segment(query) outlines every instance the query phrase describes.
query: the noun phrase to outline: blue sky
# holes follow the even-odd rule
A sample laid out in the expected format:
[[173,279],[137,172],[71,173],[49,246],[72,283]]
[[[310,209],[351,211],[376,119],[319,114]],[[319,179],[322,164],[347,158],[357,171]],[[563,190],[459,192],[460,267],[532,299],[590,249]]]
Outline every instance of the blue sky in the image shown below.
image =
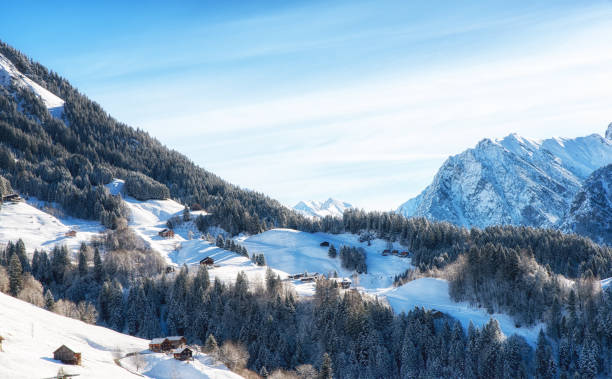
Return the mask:
[[168,146],[182,152],[202,166],[239,185],[261,191],[290,206],[304,199],[323,200],[331,196],[368,209],[391,210],[424,189],[446,158],[476,144],[483,137],[502,137],[513,131],[530,138],[569,137],[603,132],[612,118],[612,1],[501,2],[489,1],[385,1],[167,2],[39,2],[6,3],[0,16],[0,38],[64,76],[117,119],[147,131]]

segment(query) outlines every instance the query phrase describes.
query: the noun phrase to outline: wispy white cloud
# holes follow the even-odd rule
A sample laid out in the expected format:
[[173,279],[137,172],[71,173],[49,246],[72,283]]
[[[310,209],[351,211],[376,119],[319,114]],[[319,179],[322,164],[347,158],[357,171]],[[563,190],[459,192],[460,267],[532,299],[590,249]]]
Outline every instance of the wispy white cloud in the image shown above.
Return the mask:
[[[297,29],[293,38],[263,39],[261,43],[240,37],[233,40],[245,45],[245,50],[230,48],[206,59],[246,60],[239,65],[222,71],[217,65],[211,73],[159,75],[159,82],[144,80],[125,86],[113,83],[93,94],[115,115],[147,130],[171,146],[186,153],[197,162],[234,182],[269,194],[290,205],[302,199],[334,196],[368,208],[390,209],[417,193],[431,180],[437,168],[448,155],[457,153],[486,137],[501,137],[513,131],[534,139],[556,135],[570,137],[601,131],[611,118],[612,90],[612,28],[610,6],[605,6],[556,17],[544,17],[541,13],[515,14],[491,21],[482,20],[474,26],[456,21],[442,28],[419,28],[424,34],[406,39],[414,25],[396,31],[376,24],[365,32],[349,27],[342,35],[316,35],[310,40]],[[402,38],[401,48],[409,48],[414,41],[431,43],[425,51],[416,43],[416,54],[436,54],[431,65],[410,65],[410,53],[381,55],[380,60],[398,59],[398,64],[385,63],[386,72],[354,66],[342,60],[345,69],[357,73],[352,80],[336,82],[335,75],[344,68],[335,67],[327,76],[304,71],[305,78],[288,78],[279,63],[294,64],[292,60],[274,59],[270,66],[258,61],[245,68],[254,57],[269,57],[363,42],[362,32],[374,40]],[[447,36],[473,32],[492,33],[490,39],[500,38],[500,44],[476,45],[472,52],[467,41],[459,53],[448,46]],[[241,21],[218,29],[240,29],[243,33],[278,20],[284,25],[299,21],[297,12]],[[329,16],[315,25],[333,30]],[[507,36],[514,26],[517,37]],[[299,68],[287,68],[289,73],[300,72]],[[355,15],[355,25],[362,21]]]

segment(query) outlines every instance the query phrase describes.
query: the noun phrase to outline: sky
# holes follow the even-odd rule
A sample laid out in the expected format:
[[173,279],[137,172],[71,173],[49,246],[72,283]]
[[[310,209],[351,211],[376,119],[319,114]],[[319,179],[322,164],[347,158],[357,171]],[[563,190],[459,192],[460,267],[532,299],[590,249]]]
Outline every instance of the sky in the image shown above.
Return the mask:
[[392,210],[427,187],[445,159],[475,145],[482,138],[500,138],[513,132],[529,138],[573,137],[596,133],[603,134],[612,117],[612,1],[355,1],[204,1],[8,2],[0,13],[0,38],[61,75],[119,120],[146,131],[171,148],[184,153],[197,164],[242,187],[262,192],[291,207],[301,200],[323,200],[332,197],[365,209]]

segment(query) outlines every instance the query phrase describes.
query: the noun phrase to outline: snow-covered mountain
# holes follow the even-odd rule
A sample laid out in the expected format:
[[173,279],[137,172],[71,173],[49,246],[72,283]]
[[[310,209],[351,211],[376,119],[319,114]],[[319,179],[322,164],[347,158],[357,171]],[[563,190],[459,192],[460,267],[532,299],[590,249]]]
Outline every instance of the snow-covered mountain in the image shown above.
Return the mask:
[[562,229],[568,232],[573,232],[588,236],[597,242],[612,243],[612,163],[595,171],[585,182],[581,189],[575,197],[568,214],[563,224]]
[[[483,139],[474,147],[448,159],[439,170],[431,184],[420,194],[399,207],[398,212],[406,216],[421,216],[436,220],[442,220],[465,226],[485,227],[491,225],[508,224],[547,227],[559,225],[586,178],[596,169],[612,162],[612,140],[596,134],[572,139],[554,138],[538,141],[522,138],[514,133],[500,140]],[[612,123],[606,133],[608,137],[612,134]]]
[[351,204],[330,198],[324,202],[312,201],[301,201],[293,207],[293,209],[304,215],[312,217],[321,218],[328,216],[341,217],[344,211],[353,207]]
[[60,118],[63,112],[64,100],[47,90],[26,76],[17,69],[13,63],[0,53],[0,86],[9,87],[12,83],[12,85],[30,90],[40,97],[52,116]]

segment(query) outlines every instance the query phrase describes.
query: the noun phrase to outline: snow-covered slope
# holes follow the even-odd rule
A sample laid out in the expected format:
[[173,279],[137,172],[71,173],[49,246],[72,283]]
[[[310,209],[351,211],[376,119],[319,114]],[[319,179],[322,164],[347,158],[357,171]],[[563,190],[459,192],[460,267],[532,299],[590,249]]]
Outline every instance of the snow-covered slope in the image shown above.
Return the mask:
[[[10,241],[15,242],[20,238],[24,241],[27,252],[31,254],[36,249],[43,248],[48,251],[56,245],[65,245],[72,250],[77,250],[83,241],[88,241],[102,230],[103,226],[96,222],[70,218],[57,218],[25,202],[14,203],[6,202],[0,209],[0,246]],[[65,234],[71,230],[77,231],[76,237],[66,237]]]
[[612,244],[612,163],[597,170],[587,179],[574,199],[569,212],[561,228],[567,232],[573,232],[591,237],[595,241],[603,243]]
[[398,211],[406,216],[421,216],[436,220],[449,221],[459,225],[483,227],[500,224],[509,224],[548,227],[559,225],[586,177],[601,166],[612,163],[612,141],[597,134],[571,139],[554,138],[541,141],[534,141],[512,134],[501,140],[484,139],[475,147],[448,159],[439,170],[431,184],[420,194],[399,207]]
[[[148,351],[148,341],[119,333],[109,329],[84,323],[80,321],[55,314],[4,294],[0,293],[0,336],[4,337],[3,350],[0,354],[0,378],[42,378],[54,376],[62,366],[66,373],[77,374],[84,378],[138,378],[132,358],[122,358],[120,366],[114,361],[118,353],[120,358],[128,353],[141,352],[146,364],[140,372],[152,378],[241,378],[221,365],[215,364],[207,355],[199,354],[193,364],[177,361],[164,354],[154,354]],[[82,354],[82,366],[65,365],[53,359],[53,352],[62,345],[66,345],[74,351]]]
[[20,72],[7,58],[0,54],[0,85],[7,87],[13,84],[13,85],[28,89],[38,95],[48,109],[51,115],[55,117],[60,117],[63,112],[64,100],[44,88]]
[[391,290],[385,293],[388,301],[396,313],[407,312],[417,307],[423,307],[427,309],[435,309],[458,319],[466,330],[471,320],[476,327],[482,327],[492,318],[496,319],[499,323],[501,330],[508,336],[514,334],[524,337],[530,344],[535,345],[539,331],[543,325],[537,325],[529,328],[523,327],[516,327],[512,318],[504,314],[488,314],[485,309],[472,307],[466,302],[456,302],[452,301],[448,293],[448,284],[445,280],[433,278],[422,278],[410,282],[400,287]]
[[305,216],[320,218],[323,218],[327,216],[337,217],[341,217],[344,211],[353,207],[351,204],[330,198],[324,202],[312,201],[301,201],[292,208]]

